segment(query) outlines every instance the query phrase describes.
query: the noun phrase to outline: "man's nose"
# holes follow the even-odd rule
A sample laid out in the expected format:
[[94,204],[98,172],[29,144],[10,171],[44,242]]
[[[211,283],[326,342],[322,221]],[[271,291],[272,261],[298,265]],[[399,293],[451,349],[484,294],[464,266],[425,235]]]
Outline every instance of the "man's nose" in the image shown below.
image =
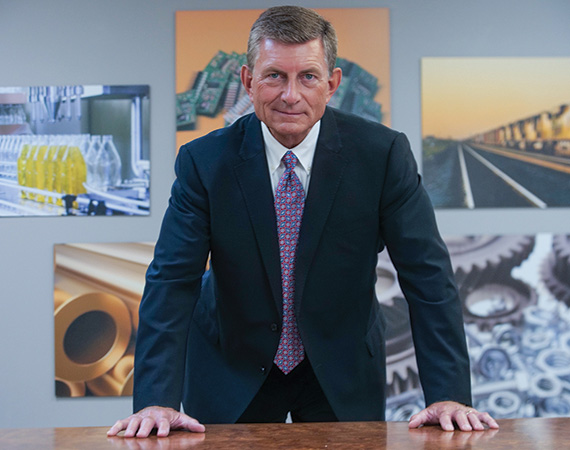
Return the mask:
[[284,87],[282,94],[282,99],[285,103],[289,104],[293,104],[300,100],[300,88],[296,79],[290,79]]

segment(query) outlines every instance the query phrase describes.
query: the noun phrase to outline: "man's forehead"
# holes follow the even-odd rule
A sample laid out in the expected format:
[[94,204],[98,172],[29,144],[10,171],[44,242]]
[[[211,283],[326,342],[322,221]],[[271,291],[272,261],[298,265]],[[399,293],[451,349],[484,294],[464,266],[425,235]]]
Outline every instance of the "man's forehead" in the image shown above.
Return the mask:
[[315,39],[303,42],[297,43],[284,42],[277,39],[269,38],[265,38],[261,40],[260,45],[260,49],[266,49],[278,47],[284,48],[288,48],[293,49],[303,47],[314,47],[315,49],[320,48],[324,53],[324,46],[321,38],[315,38]]
[[316,66],[326,65],[323,47],[320,39],[317,39],[303,43],[283,43],[279,41],[269,39],[265,39],[261,45],[256,64],[267,65],[284,65],[291,62],[301,62],[304,64]]

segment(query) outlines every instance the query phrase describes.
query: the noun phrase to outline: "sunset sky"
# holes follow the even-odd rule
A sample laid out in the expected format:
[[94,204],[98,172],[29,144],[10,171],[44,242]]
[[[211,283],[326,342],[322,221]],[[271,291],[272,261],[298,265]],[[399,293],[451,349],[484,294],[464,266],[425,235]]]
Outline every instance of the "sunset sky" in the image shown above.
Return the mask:
[[434,135],[435,137],[461,139],[521,119],[534,115],[544,110],[552,110],[562,104],[570,104],[570,58],[423,58],[421,66],[422,100],[422,136]]

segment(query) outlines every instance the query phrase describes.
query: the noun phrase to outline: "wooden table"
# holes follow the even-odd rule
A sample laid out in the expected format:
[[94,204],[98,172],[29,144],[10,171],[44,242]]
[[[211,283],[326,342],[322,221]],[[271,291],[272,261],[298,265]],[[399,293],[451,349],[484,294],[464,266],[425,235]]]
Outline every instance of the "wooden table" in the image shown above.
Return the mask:
[[501,429],[469,432],[446,432],[437,427],[425,427],[409,431],[406,422],[370,422],[348,423],[207,425],[207,433],[199,434],[177,431],[165,438],[158,438],[154,435],[147,439],[125,438],[121,436],[110,438],[106,436],[107,427],[62,428],[42,429],[0,429],[0,449],[29,449],[120,449],[133,450],[218,449],[341,449],[345,450],[360,449],[505,449],[513,450],[534,449],[542,450],[570,448],[570,418],[534,418],[522,419],[498,420]]

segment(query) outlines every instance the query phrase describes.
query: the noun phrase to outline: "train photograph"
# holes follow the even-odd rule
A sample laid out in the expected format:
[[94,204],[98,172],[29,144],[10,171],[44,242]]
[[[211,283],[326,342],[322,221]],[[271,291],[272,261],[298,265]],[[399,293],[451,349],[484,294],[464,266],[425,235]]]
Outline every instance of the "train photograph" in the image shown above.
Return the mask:
[[424,184],[436,208],[537,208],[566,207],[570,205],[570,94],[567,81],[570,76],[570,58],[425,58],[422,62],[422,172]]

